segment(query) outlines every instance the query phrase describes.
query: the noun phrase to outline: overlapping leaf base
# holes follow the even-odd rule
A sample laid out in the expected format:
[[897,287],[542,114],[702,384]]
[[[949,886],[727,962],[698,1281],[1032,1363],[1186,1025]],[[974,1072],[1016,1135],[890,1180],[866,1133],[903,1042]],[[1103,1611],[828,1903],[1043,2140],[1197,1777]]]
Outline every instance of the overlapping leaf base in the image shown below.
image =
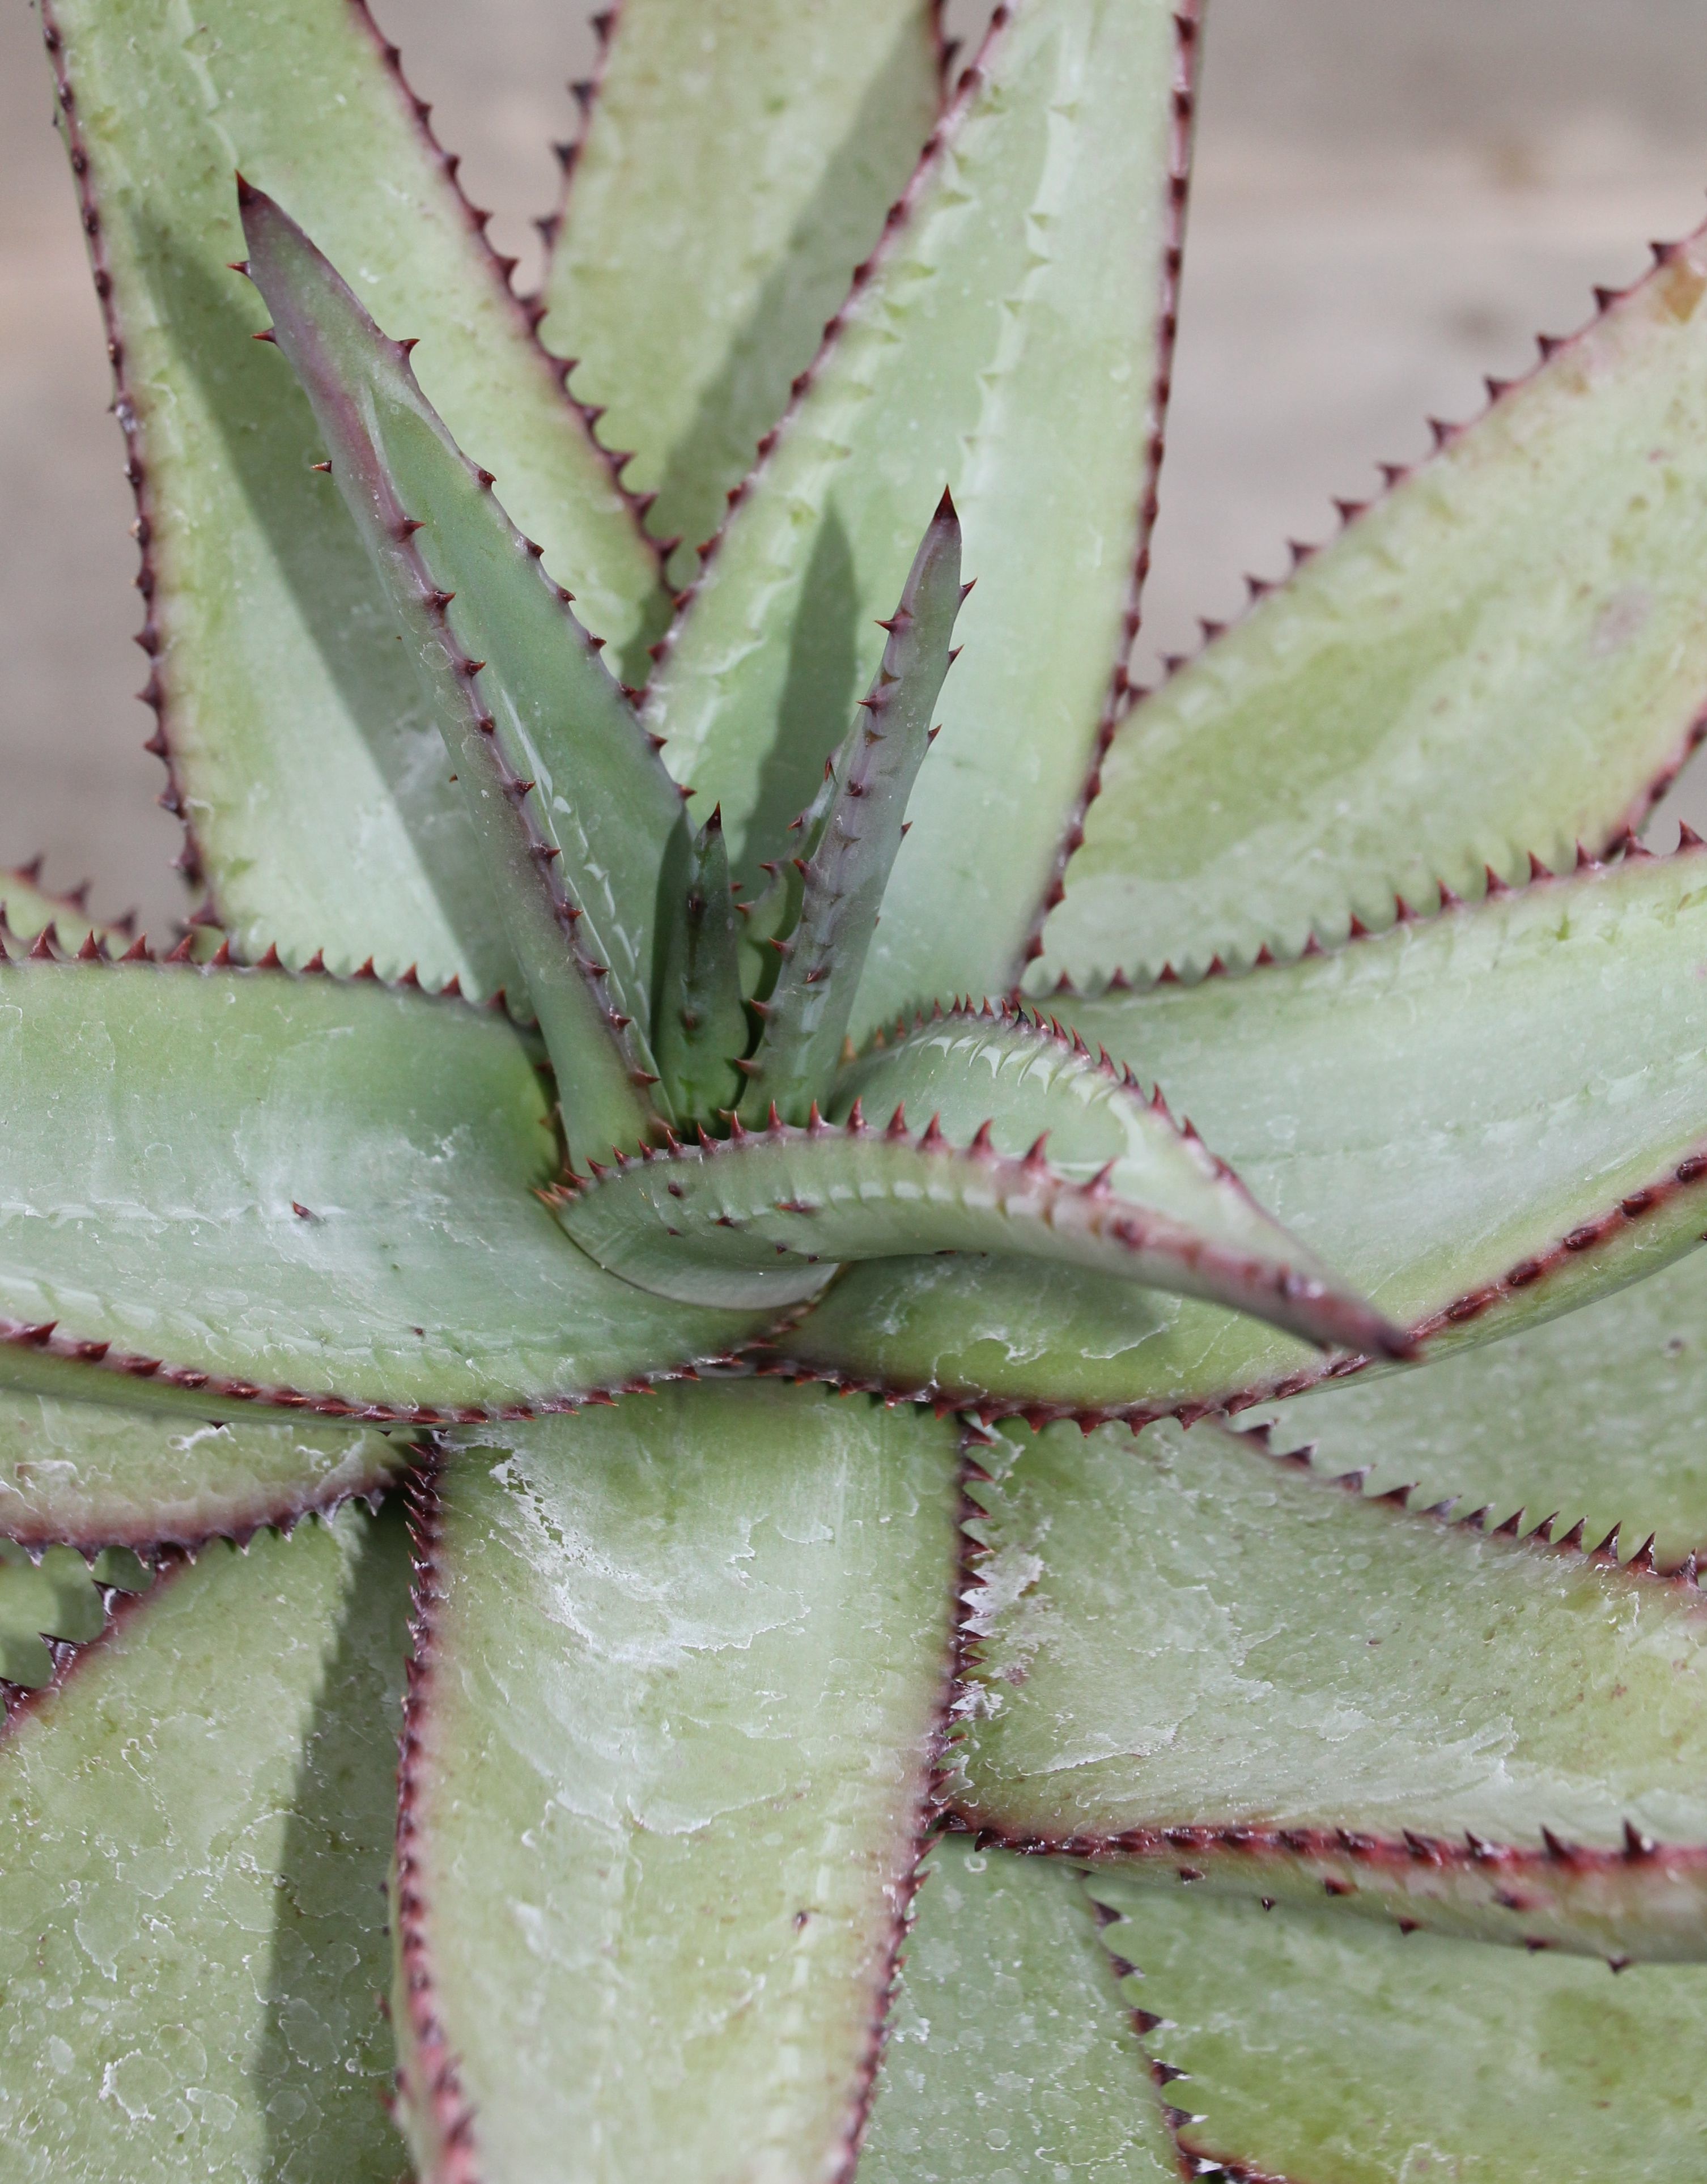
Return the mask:
[[6,2182],[441,2184],[1144,2184],[1219,2173],[1241,2184],[1673,2184],[1703,2172],[1707,1834],[1702,1315],[1707,1298],[1707,851],[1650,859],[1631,838],[1703,718],[1707,247],[1662,248],[1656,270],[1146,698],[1127,688],[1172,355],[1198,14],[1152,0],[1018,0],[950,92],[929,0],[631,0],[606,19],[541,298],[524,304],[358,0],[42,0],[55,90],[107,325],[142,550],[148,701],[198,906],[158,950],[24,872],[0,874],[0,2160]]

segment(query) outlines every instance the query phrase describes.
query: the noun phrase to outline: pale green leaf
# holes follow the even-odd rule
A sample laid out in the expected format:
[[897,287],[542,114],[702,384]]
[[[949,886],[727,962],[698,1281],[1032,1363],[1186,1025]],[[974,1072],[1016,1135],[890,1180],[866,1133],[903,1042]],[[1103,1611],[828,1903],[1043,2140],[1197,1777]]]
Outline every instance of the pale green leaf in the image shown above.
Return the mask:
[[1156,2092],[1075,1875],[1060,1864],[979,1850],[952,1836],[934,1845],[923,1865],[858,2171],[862,2184],[1176,2184],[1177,2169]]
[[40,886],[38,868],[33,866],[21,870],[0,869],[0,932],[31,942],[50,926],[64,950],[75,952],[91,935],[121,952],[127,944],[131,923],[106,924],[86,915],[86,887],[70,895],[59,895]]
[[681,1391],[516,1432],[510,1449],[460,1451],[437,1483],[421,1591],[424,1671],[410,1713],[398,1891],[403,1971],[393,2007],[403,2039],[404,2120],[419,2163],[431,2175],[466,2104],[471,2159],[484,2184],[583,2176],[649,2184],[665,2176],[810,2184],[836,2172],[856,2126],[900,1925],[944,1684],[955,1544],[955,1435],[946,1424],[762,1384]]
[[1707,1635],[1697,1591],[1363,1496],[1207,1423],[1189,1432],[1159,1425],[1136,1443],[1121,1429],[992,1438],[971,1530],[985,1546],[967,1602],[973,1646],[956,1799],[963,1817],[1011,1837],[1135,1864],[1154,1884],[1312,1901],[1493,1939],[1636,1958],[1707,1955]]
[[409,1569],[402,1524],[350,1512],[286,1539],[263,1534],[245,1553],[216,1544],[167,1576],[0,1741],[0,1975],[8,2003],[0,2041],[0,2137],[8,2184],[218,2178],[221,2184],[395,2184],[405,2159],[385,2113],[390,2046],[378,2005],[385,1975],[383,1878],[391,1818]]
[[856,264],[877,243],[886,208],[902,192],[937,109],[939,62],[934,9],[920,0],[867,0],[858,7],[795,0],[623,0],[584,140],[573,152],[569,188],[545,285],[543,337],[557,354],[577,358],[577,393],[605,407],[599,430],[606,445],[634,452],[624,479],[635,490],[656,496],[649,520],[658,534],[704,539],[724,515],[724,495],[747,471],[756,443],[784,410],[791,379],[811,363],[824,321],[842,304]]
[[[1707,854],[1691,851],[1541,883],[1289,966],[1052,1004],[1095,1049],[1100,1043],[1165,1090],[1269,1212],[1394,1323],[1426,1338],[1428,1356],[1518,1329],[1660,1268],[1696,1244],[1703,1228],[1700,1152],[1707,1141],[1707,1033],[1699,1008],[1699,967],[1707,950]],[[789,1356],[906,1390],[986,1391],[1000,1403],[1146,1415],[1304,1384],[1319,1369],[1299,1346],[1193,1301],[1112,1296],[1065,1268],[1019,1271],[990,1262],[981,1267],[928,1263],[847,1277],[789,1341]]]
[[1707,1967],[1638,1965],[1615,1981],[1602,1965],[1394,1931],[1327,1914],[1156,1895],[1102,1874],[1091,1883],[1095,1897],[1121,1915],[1103,1936],[1119,1964],[1136,1968],[1123,1982],[1129,2003],[1145,2014],[1150,2051],[1173,2074],[1167,2097],[1183,2117],[1178,2139],[1190,2172],[1308,2180],[1309,2184],[1414,2184],[1437,2177],[1480,2184],[1671,2184],[1699,2173],[1707,2093],[1690,2060],[1707,2019]]
[[1425,1373],[1342,1383],[1269,1409],[1278,1446],[1313,1445],[1316,1468],[1328,1475],[1367,1467],[1371,1493],[1413,1485],[1417,1507],[1455,1496],[1462,1513],[1485,1506],[1496,1523],[1524,1511],[1526,1530],[1554,1516],[1554,1537],[1563,1537],[1580,1522],[1591,1546],[1620,1531],[1615,1551],[1628,1559],[1651,1538],[1658,1567],[1669,1570],[1707,1546],[1707,1466],[1703,1450],[1703,1364],[1707,1337],[1707,1253],[1696,1252],[1667,1269],[1559,1319],[1440,1360]]
[[129,0],[56,0],[47,18],[73,102],[67,114],[125,372],[120,410],[139,471],[153,580],[149,626],[176,790],[219,908],[240,951],[258,956],[271,941],[297,961],[322,945],[335,965],[354,966],[371,953],[391,973],[415,961],[435,983],[455,973],[481,991],[515,978],[467,830],[377,586],[335,497],[308,470],[322,452],[310,411],[248,337],[265,315],[227,262],[243,259],[233,171],[273,192],[350,275],[375,317],[421,342],[417,364],[424,390],[464,448],[502,480],[506,505],[577,599],[589,627],[638,659],[655,627],[657,565],[578,413],[565,398],[363,12],[337,0],[269,0],[262,8],[215,0],[190,14]]
[[[1158,1122],[1143,1100],[1126,1095],[1123,1116],[1112,1099],[1100,1117],[1122,1152],[1088,1180],[1076,1181],[1034,1150],[1024,1158],[997,1150],[987,1132],[957,1145],[931,1123],[912,1139],[900,1112],[880,1135],[855,1117],[845,1125],[771,1126],[763,1134],[680,1146],[559,1185],[551,1200],[566,1231],[596,1262],[655,1295],[706,1303],[786,1305],[813,1295],[840,1262],[890,1259],[923,1251],[1007,1255],[1080,1268],[1100,1278],[1217,1299],[1328,1347],[1403,1349],[1403,1338],[1280,1231],[1198,1146]],[[988,1106],[988,1083],[974,1092]]]
[[245,182],[239,192],[251,275],[273,314],[272,334],[315,408],[340,493],[378,574],[404,649],[416,665],[555,1066],[567,1124],[577,1141],[600,1150],[642,1137],[652,1114],[640,1087],[654,1079],[648,1036],[660,874],[673,837],[686,831],[678,794],[608,671],[489,489],[422,397],[404,348],[380,331],[338,273],[272,199]]
[[1384,926],[1398,897],[1427,908],[1440,883],[1478,894],[1487,865],[1509,881],[1527,873],[1529,853],[1560,869],[1580,841],[1595,850],[1639,823],[1694,741],[1707,685],[1707,632],[1699,613],[1703,494],[1707,485],[1707,233],[1667,252],[1658,269],[1427,461],[1124,719],[1107,758],[1063,902],[1046,923],[1045,968],[1079,978],[1251,959],[1261,946],[1295,954],[1314,933],[1337,940],[1354,917]]
[[305,1419],[276,1424],[242,1418],[220,1424],[153,1415],[109,1405],[0,1396],[0,1535],[36,1549],[57,1540],[92,1552],[119,1543],[146,1551],[158,1546],[195,1546],[215,1535],[245,1538],[257,1525],[283,1524],[349,1498],[373,1495],[393,1480],[409,1457],[410,1436]]
[[812,1100],[828,1084],[842,1052],[859,983],[906,828],[903,815],[934,736],[936,704],[954,656],[951,640],[962,600],[960,527],[946,493],[926,530],[893,615],[877,677],[828,766],[822,788],[800,819],[801,905],[795,922],[780,944],[782,962],[761,1010],[763,1032],[751,1061],[742,1064],[749,1079],[741,1109],[747,1123],[761,1124],[773,1108],[789,1123],[804,1123]]
[[129,1593],[147,1591],[149,1576],[134,1556],[121,1550],[106,1552],[94,1567],[70,1545],[53,1545],[33,1552],[9,1539],[0,1536],[0,1681],[27,1689],[41,1689],[52,1682],[56,1665],[46,1639],[85,1644],[100,1635],[106,1622],[106,1608],[98,1585],[106,1584]]
[[572,1245],[537,1197],[558,1166],[548,1098],[530,1043],[497,1013],[376,986],[281,972],[31,964],[0,969],[0,1123],[6,1190],[0,1225],[0,1382],[47,1394],[226,1412],[233,1401],[281,1402],[293,1389],[332,1412],[350,1407],[388,1418],[546,1403],[720,1353],[752,1328],[737,1313],[657,1306],[597,1268]]
[[994,37],[804,391],[732,516],[662,660],[648,707],[677,777],[722,811],[738,870],[749,883],[808,799],[879,654],[872,620],[890,611],[937,495],[951,488],[965,531],[965,570],[979,584],[959,626],[965,651],[946,695],[941,738],[917,791],[857,1008],[865,1025],[935,994],[1002,991],[1013,978],[1088,772],[1116,670],[1123,664],[1158,410],[1175,202],[1177,29],[1164,0],[1026,0]]

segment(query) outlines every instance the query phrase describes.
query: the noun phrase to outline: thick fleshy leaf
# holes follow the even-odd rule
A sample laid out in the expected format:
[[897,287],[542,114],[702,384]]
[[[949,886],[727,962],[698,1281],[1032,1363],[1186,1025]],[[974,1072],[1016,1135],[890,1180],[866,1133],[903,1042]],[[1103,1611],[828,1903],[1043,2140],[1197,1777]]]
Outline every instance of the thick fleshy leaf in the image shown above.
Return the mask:
[[916,555],[888,632],[879,670],[847,734],[827,765],[825,780],[812,805],[801,818],[801,905],[795,922],[778,946],[783,957],[773,984],[761,1004],[762,1034],[751,1060],[740,1065],[750,1079],[741,1108],[747,1122],[761,1123],[773,1107],[789,1123],[803,1123],[815,1096],[828,1085],[840,1056],[885,891],[906,829],[903,814],[933,737],[935,706],[954,655],[951,648],[955,619],[962,603],[960,530],[951,498],[945,493]]
[[[1699,1239],[1707,1171],[1707,1033],[1698,972],[1707,950],[1707,853],[1694,850],[1550,879],[1291,965],[1052,1004],[1094,1049],[1100,1044],[1165,1089],[1270,1212],[1393,1321],[1425,1340],[1429,1356],[1519,1329],[1662,1267]],[[868,1275],[854,1273],[789,1340],[789,1356],[901,1390],[987,1393],[999,1407],[1147,1415],[1303,1387],[1320,1371],[1295,1344],[1202,1305],[1153,1296],[1120,1308],[1067,1268],[1018,1271],[994,1263],[884,1270],[880,1300]]]
[[1313,2184],[1409,2184],[1437,2176],[1497,2184],[1668,2184],[1698,2170],[1707,2101],[1699,2075],[1682,2063],[1707,2021],[1707,1967],[1640,1965],[1614,1983],[1601,1965],[1386,1930],[1324,1914],[1159,1896],[1101,1874],[1090,1883],[1095,1897],[1119,1915],[1103,1932],[1174,2106],[1183,2171]]
[[968,1670],[957,1803],[963,1819],[1012,1839],[1138,1864],[1156,1883],[1316,1901],[1488,1938],[1635,1958],[1707,1956],[1707,1623],[1696,1588],[1621,1570],[1575,1548],[1554,1549],[1362,1496],[1208,1423],[1189,1434],[1159,1425],[1136,1446],[1121,1429],[991,1438],[972,1530],[985,1548],[968,1606],[976,1656]]
[[660,980],[655,1041],[665,1099],[671,1112],[682,1120],[710,1120],[732,1110],[740,1094],[736,1063],[748,1043],[748,1022],[742,992],[739,916],[718,813],[715,811],[687,844],[685,879],[677,914],[670,924]]
[[1177,2167],[1158,2099],[1075,1874],[1057,1863],[981,1850],[950,1838],[929,1852],[907,1937],[858,2172],[862,2184],[1177,2184]]
[[647,716],[667,737],[672,771],[722,811],[739,874],[750,882],[808,798],[878,656],[869,623],[890,610],[936,495],[948,485],[965,528],[965,566],[979,584],[960,625],[965,654],[948,688],[934,763],[919,784],[858,1006],[866,1025],[934,994],[1002,991],[1013,978],[1124,671],[1165,367],[1187,110],[1180,30],[1165,0],[1028,0],[1006,9],[800,396],[734,510],[661,662]]
[[390,2045],[377,2004],[385,1975],[382,1883],[391,1819],[407,1594],[406,1538],[400,1522],[351,1513],[285,1539],[263,1535],[244,1554],[220,1545],[176,1568],[12,1724],[0,1748],[0,1951],[8,2005],[0,2040],[0,2129],[8,2177],[29,2184],[65,2179],[337,2178],[342,2184],[394,2184],[405,2158],[384,2112]]
[[1262,946],[1294,955],[1313,934],[1337,940],[1354,919],[1384,926],[1399,898],[1425,907],[1440,884],[1480,894],[1487,865],[1509,881],[1526,872],[1529,852],[1557,866],[1638,825],[1699,735],[1707,686],[1707,637],[1698,610],[1707,497],[1707,231],[1663,254],[1658,269],[1468,427],[1445,434],[1440,451],[1126,717],[1109,751],[1061,905],[1045,928],[1046,968],[1079,978],[1251,960]]
[[1421,1375],[1353,1380],[1297,1398],[1270,1411],[1277,1446],[1313,1446],[1315,1468],[1330,1476],[1367,1467],[1371,1494],[1411,1485],[1416,1507],[1456,1497],[1461,1511],[1486,1507],[1498,1523],[1521,1512],[1526,1531],[1553,1518],[1552,1537],[1560,1540],[1579,1526],[1591,1545],[1617,1533],[1609,1551],[1627,1559],[1647,1544],[1659,1568],[1671,1571],[1698,1552],[1707,1558],[1707,1469],[1702,1449],[1704,1329],[1707,1329],[1707,1253],[1699,1253],[1565,1318],[1442,1360]]
[[636,1141],[650,1121],[649,1028],[660,878],[675,835],[686,834],[679,795],[600,656],[491,493],[491,478],[469,464],[421,394],[404,348],[382,333],[339,274],[270,198],[243,182],[238,189],[251,275],[273,313],[272,335],[308,395],[331,452],[333,476],[374,566],[442,738],[555,1066],[568,1128],[590,1150]]
[[578,360],[576,391],[600,405],[605,444],[633,452],[624,481],[653,501],[649,521],[659,535],[706,538],[788,398],[790,381],[811,363],[824,321],[843,301],[856,265],[878,242],[885,210],[905,187],[936,113],[940,58],[934,8],[920,0],[871,0],[858,8],[798,5],[798,0],[703,0],[685,12],[674,0],[624,0],[598,75],[595,102],[582,144],[563,148],[570,182],[544,290],[547,345]]
[[147,1551],[163,1546],[193,1547],[216,1535],[245,1540],[259,1526],[289,1524],[310,1511],[326,1512],[349,1498],[372,1496],[393,1481],[410,1456],[410,1437],[307,1419],[276,1424],[244,1418],[221,1424],[172,1419],[109,1405],[0,1396],[0,1535],[34,1549],[64,1541],[91,1553],[116,1545]]
[[270,972],[31,963],[0,968],[0,1383],[42,1393],[221,1413],[248,1401],[377,1418],[485,1414],[495,1406],[541,1407],[722,1351],[751,1327],[734,1312],[666,1310],[602,1273],[571,1245],[536,1196],[558,1165],[550,1113],[531,1044],[497,1013],[359,983]]
[[189,25],[131,0],[57,0],[44,12],[112,339],[147,554],[148,694],[159,701],[173,800],[239,951],[258,956],[270,942],[298,961],[321,946],[343,967],[365,959],[488,992],[515,974],[444,760],[374,579],[336,497],[309,472],[323,451],[310,409],[248,339],[265,315],[226,263],[244,256],[232,177],[237,167],[276,196],[350,274],[375,318],[422,341],[417,364],[426,394],[473,458],[499,476],[510,514],[535,538],[594,632],[643,658],[658,599],[655,556],[514,299],[365,11],[340,0],[298,0],[256,13],[237,0],[211,0]]
[[772,1125],[761,1134],[672,1147],[586,1178],[566,1178],[549,1196],[566,1230],[598,1263],[654,1294],[704,1302],[789,1304],[815,1294],[837,1263],[936,1252],[996,1253],[1069,1263],[1105,1278],[1216,1298],[1330,1346],[1403,1348],[1403,1337],[1292,1245],[1199,1147],[1157,1122],[1145,1101],[1127,1095],[1128,1116],[1104,1114],[1126,1157],[1112,1156],[1087,1180],[1075,1180],[1043,1156],[1040,1139],[1024,1157],[997,1150],[989,1128],[957,1146],[933,1122],[912,1138],[901,1106],[880,1134],[854,1114],[846,1124]]
[[509,1451],[461,1451],[435,1483],[424,1514],[416,1679],[399,1830],[396,2019],[403,2042],[403,2117],[424,2177],[505,2184],[574,2174],[620,2180],[748,2176],[801,2184],[839,2173],[858,2128],[912,1876],[944,1688],[955,1555],[955,1435],[946,1424],[763,1385],[681,1391],[518,1433]]

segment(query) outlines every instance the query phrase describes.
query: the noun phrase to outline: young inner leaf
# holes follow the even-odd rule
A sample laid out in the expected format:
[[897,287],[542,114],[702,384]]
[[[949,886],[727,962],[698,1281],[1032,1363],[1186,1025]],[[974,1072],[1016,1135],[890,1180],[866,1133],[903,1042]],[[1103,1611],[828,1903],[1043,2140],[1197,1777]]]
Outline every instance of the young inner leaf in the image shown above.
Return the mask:
[[740,1109],[745,1120],[762,1122],[773,1103],[786,1120],[803,1122],[813,1094],[826,1086],[841,1049],[888,877],[901,843],[906,805],[932,735],[931,716],[951,660],[951,638],[962,599],[960,526],[946,491],[915,558],[895,616],[878,677],[834,760],[821,796],[799,824],[806,838],[801,914],[764,1011],[765,1028],[756,1056],[743,1066],[750,1080]]
[[657,1059],[666,1099],[678,1118],[708,1118],[734,1105],[737,1090],[736,1061],[747,1044],[747,1020],[742,999],[739,951],[739,920],[731,888],[720,812],[716,811],[689,845],[682,913],[670,928],[655,1018]]

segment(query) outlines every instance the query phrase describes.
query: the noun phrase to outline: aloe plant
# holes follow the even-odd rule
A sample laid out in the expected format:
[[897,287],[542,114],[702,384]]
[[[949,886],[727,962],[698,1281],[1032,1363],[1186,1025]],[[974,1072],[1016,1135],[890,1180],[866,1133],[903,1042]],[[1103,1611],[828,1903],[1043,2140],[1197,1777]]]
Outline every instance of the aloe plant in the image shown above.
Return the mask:
[[1675,2178],[1699,2170],[1707,2114],[1687,2053],[1707,2010],[1707,1643],[1698,1585],[1707,1217],[1707,861],[1694,838],[1654,858],[1635,833],[1698,735],[1707,676],[1707,237],[1681,244],[1515,384],[1150,693],[1128,683],[1170,370],[1198,23],[1153,0],[1018,0],[954,83],[925,1],[625,0],[605,38],[538,298],[519,301],[388,46],[352,0],[167,11],[121,0],[42,0],[47,50],[110,343],[141,544],[147,687],[195,910],[163,950],[10,875],[0,978],[0,1670],[8,1696],[0,1767],[0,2165],[16,2178],[845,2180]]

